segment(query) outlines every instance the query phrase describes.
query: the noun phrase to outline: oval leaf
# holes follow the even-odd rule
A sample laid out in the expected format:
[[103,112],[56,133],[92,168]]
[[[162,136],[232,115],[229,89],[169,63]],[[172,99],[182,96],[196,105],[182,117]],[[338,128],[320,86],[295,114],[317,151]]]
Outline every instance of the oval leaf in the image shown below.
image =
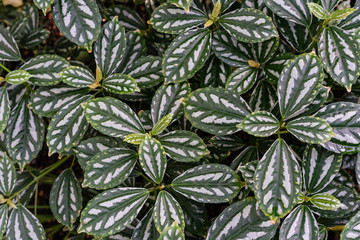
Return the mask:
[[6,153],[5,153],[3,157],[0,157],[0,193],[4,194],[5,195],[10,195],[10,194],[14,188],[17,179],[15,167],[12,162],[10,158],[8,157]]
[[61,77],[62,81],[71,86],[81,88],[85,88],[90,86],[95,83],[96,80],[91,72],[84,68],[76,66],[72,66],[65,69],[61,72]]
[[0,51],[0,60],[5,61],[17,61],[21,60],[21,55],[19,49],[15,40],[11,33],[2,25],[0,25],[0,44],[2,47]]
[[359,231],[360,223],[360,212],[358,212],[355,216],[351,218],[349,222],[346,224],[344,229],[341,234],[341,240],[355,240],[359,238],[360,236],[360,229]]
[[258,68],[254,68],[249,66],[244,66],[239,68],[238,68],[228,77],[225,88],[228,90],[232,90],[239,94],[243,94],[250,90],[254,85],[256,82],[258,74]]
[[260,137],[265,137],[270,136],[276,132],[280,127],[280,124],[278,120],[275,116],[268,112],[264,111],[258,111],[260,112],[255,112],[247,116],[243,121],[240,126],[241,126],[242,130],[252,135]]
[[125,74],[115,73],[103,80],[102,83],[103,88],[113,93],[119,94],[123,94],[132,93],[138,90],[137,85],[134,79],[130,76]]
[[333,196],[329,194],[323,193],[318,193],[320,194],[316,194],[310,197],[310,202],[316,207],[323,210],[334,210],[342,206],[341,202],[338,199]]
[[6,81],[14,85],[20,84],[25,82],[29,80],[31,76],[27,71],[21,70],[16,70],[12,71],[6,75],[5,80]]

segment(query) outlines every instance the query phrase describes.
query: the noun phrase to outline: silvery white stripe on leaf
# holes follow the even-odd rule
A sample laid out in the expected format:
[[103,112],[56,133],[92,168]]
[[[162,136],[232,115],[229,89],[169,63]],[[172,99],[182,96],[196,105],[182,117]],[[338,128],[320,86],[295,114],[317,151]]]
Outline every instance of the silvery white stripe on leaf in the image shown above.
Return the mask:
[[91,100],[84,104],[85,115],[87,120],[91,125],[95,129],[106,135],[115,137],[119,137],[123,138],[128,135],[134,133],[144,133],[143,128],[139,119],[135,112],[127,105],[121,101],[115,98],[109,97],[104,97]]
[[247,65],[238,68],[234,71],[232,73],[227,79],[225,87],[225,89],[234,91],[240,95],[245,93],[248,91],[253,87],[256,82],[259,70],[258,68],[254,68]]
[[103,79],[111,75],[118,68],[125,53],[126,43],[125,29],[118,21],[117,16],[111,21],[107,22],[102,28],[101,33],[94,45],[94,53],[95,61],[97,65],[100,69],[102,73]]
[[277,139],[263,156],[259,163],[254,176],[255,195],[259,202],[259,206],[265,213],[273,219],[281,218],[288,214],[296,204],[301,190],[301,178],[300,167],[294,154],[283,139]]
[[24,172],[18,171],[17,174],[17,180],[15,184],[15,186],[13,190],[14,193],[19,191],[25,188],[27,189],[19,193],[18,197],[12,199],[13,203],[18,204],[19,202],[24,205],[27,205],[30,201],[35,192],[36,185],[35,183],[31,184],[32,180],[33,182],[34,177],[27,172],[23,171]]
[[132,93],[139,90],[136,83],[135,79],[128,75],[120,73],[115,73],[106,78],[102,81],[102,85],[104,89],[109,91],[110,92],[118,94],[123,94]]
[[349,91],[351,91],[352,86],[357,80],[360,75],[360,52],[356,49],[358,49],[358,44],[354,38],[346,31],[341,29],[334,26],[330,26],[325,29],[320,39],[318,44],[319,50],[319,54],[325,67],[327,71],[334,80]]
[[165,150],[161,143],[157,140],[153,138],[147,137],[140,143],[139,152],[139,159],[140,165],[144,171],[155,183],[160,184],[163,179],[165,172],[167,164],[167,160]]
[[239,169],[241,173],[243,178],[245,179],[246,185],[252,189],[254,189],[253,186],[254,180],[253,182],[254,176],[254,174],[256,170],[258,164],[258,160],[254,161],[252,161],[242,166],[240,164],[238,168]]
[[358,12],[360,8],[360,1],[357,1],[354,7],[354,9],[358,9],[350,15],[345,18],[339,22],[337,26],[345,30],[354,34],[360,26],[360,16]]
[[220,203],[229,201],[237,195],[242,186],[239,176],[232,170],[228,166],[219,164],[206,164],[192,168],[186,171],[177,177],[172,181],[171,186],[174,190],[188,198],[198,202],[209,203]]
[[360,212],[359,212],[349,220],[345,226],[345,227],[341,234],[341,239],[344,240],[355,240],[360,238]]
[[200,25],[205,23],[208,19],[207,15],[201,9],[197,8],[195,4],[190,7],[188,11],[186,11],[180,6],[176,6],[170,3],[165,3],[160,6],[156,8],[152,14],[150,22],[157,31],[165,33],[178,34],[187,31]]
[[8,208],[6,204],[4,204],[0,206],[0,237],[2,238],[5,233],[7,229],[8,215]]
[[50,55],[46,54],[44,55],[40,55],[33,58],[28,61],[19,68],[26,71],[32,75],[29,81],[33,84],[39,86],[46,86],[55,85],[61,82],[61,78],[59,74],[63,69],[71,65],[63,58],[59,56],[55,55]]
[[159,233],[161,233],[174,222],[177,222],[179,226],[183,231],[185,227],[185,226],[183,210],[182,210],[180,205],[173,196],[169,193],[165,191],[160,191],[156,199],[153,212],[153,219],[155,226]]
[[258,111],[260,112],[255,112],[245,117],[241,124],[241,129],[246,132],[252,135],[260,137],[265,137],[270,136],[273,134],[280,128],[280,124],[277,118],[272,114],[268,112],[264,111]]
[[185,236],[183,231],[180,226],[179,226],[177,222],[173,222],[173,224],[165,229],[161,234],[158,240],[175,240],[173,239],[180,240],[185,240]]
[[3,157],[0,157],[0,193],[5,195],[9,195],[11,194],[17,180],[16,172],[14,164],[13,164],[11,159],[8,157],[6,153],[5,153]]
[[200,86],[205,87],[217,87],[219,86],[224,87],[226,82],[227,77],[228,77],[231,72],[231,67],[227,65],[222,61],[218,59],[215,55],[211,55],[210,57],[205,64],[202,69],[199,70],[198,75]]
[[243,7],[252,8],[258,9],[263,11],[263,12],[267,13],[266,6],[264,2],[264,0],[255,0],[257,1],[251,0],[244,0],[243,3]]
[[306,1],[302,0],[265,0],[265,3],[268,8],[274,13],[278,15],[278,16],[305,26],[310,26],[312,18],[312,16],[307,5],[306,6]]
[[220,25],[233,37],[237,39],[238,41],[250,43],[262,42],[269,39],[274,37],[278,37],[278,33],[270,17],[266,16],[266,14],[259,10],[247,8],[243,8],[232,11],[221,16],[219,20]]
[[8,122],[10,115],[11,110],[8,92],[5,86],[0,89],[0,133],[3,132],[8,124]]
[[342,204],[338,199],[333,196],[329,194],[323,193],[317,193],[319,194],[312,195],[310,198],[310,202],[316,207],[323,210],[331,210],[339,208]]
[[281,75],[281,73],[284,68],[290,61],[292,59],[296,57],[297,56],[293,54],[288,52],[277,55],[270,60],[266,63],[265,63],[263,68],[265,74],[266,80],[270,81],[273,84],[277,84],[279,79]]
[[82,212],[78,232],[84,232],[99,237],[104,237],[109,236],[121,231],[134,220],[147,200],[149,195],[149,190],[142,188],[117,188],[105,191],[99,194],[89,201],[86,207]]
[[252,197],[249,197],[243,200],[233,203],[220,213],[220,214],[215,220],[209,230],[206,240],[229,239],[234,238],[232,239],[245,240],[249,239],[266,240],[271,239],[275,234],[280,222],[278,221],[272,223],[268,217],[264,215],[262,211],[258,208],[256,200]]
[[210,144],[216,148],[218,148],[230,151],[234,151],[239,150],[239,149],[244,147],[245,145],[242,139],[236,135],[234,134],[232,135],[219,135],[212,137],[209,141]]
[[158,88],[153,97],[151,104],[151,115],[153,124],[155,124],[164,116],[168,114],[173,114],[173,121],[180,117],[183,112],[183,107],[181,103],[181,99],[186,97],[191,91],[189,83],[186,81],[182,83],[163,85]]
[[47,136],[47,144],[49,148],[49,156],[56,152],[61,153],[68,151],[69,149],[78,144],[86,132],[89,125],[86,120],[82,104],[91,99],[91,95],[84,95],[84,96],[70,103],[69,103],[56,113],[52,119],[48,127]]
[[38,28],[39,20],[39,15],[38,10],[35,5],[30,3],[31,4],[27,4],[22,8],[21,13],[22,17],[27,18],[27,23],[25,26],[25,33],[27,34],[34,30]]
[[14,85],[20,84],[25,82],[28,81],[31,76],[32,75],[23,70],[14,70],[7,74],[5,78],[5,81],[10,83]]
[[29,96],[25,94],[22,98],[12,110],[10,117],[8,121],[8,125],[4,132],[5,136],[5,142],[9,155],[13,160],[19,164],[20,169],[24,169],[25,165],[33,160],[38,154],[42,147],[43,143],[45,129],[43,119],[39,117],[30,110],[27,106],[29,102]]
[[355,174],[358,185],[360,182],[360,154],[359,152],[356,156],[355,165]]
[[282,71],[278,84],[277,94],[278,93],[281,116],[285,119],[291,117],[292,114],[302,109],[311,104],[321,87],[321,84],[324,77],[323,67],[319,58],[313,53],[309,54],[303,54],[290,61]]
[[159,234],[154,224],[153,217],[153,209],[152,209],[148,211],[148,212],[141,220],[133,231],[131,238],[133,240],[145,240],[143,239],[152,240],[156,240],[159,238]]
[[80,214],[80,211],[82,207],[82,192],[80,184],[76,178],[73,172],[70,168],[67,168],[57,177],[51,188],[49,205],[52,212],[57,221],[71,229],[73,228],[73,225]]
[[73,86],[71,87],[84,88],[88,87],[93,84],[94,84],[96,80],[91,72],[84,68],[76,66],[72,66],[66,68],[60,73],[62,81],[68,85]]
[[187,31],[181,34],[175,38],[165,52],[164,57],[162,68],[164,73],[165,79],[165,83],[172,83],[181,82],[186,80],[194,76],[197,71],[202,68],[202,67],[208,58],[210,54],[211,30],[207,29],[196,29]]
[[45,41],[49,36],[50,35],[50,31],[46,29],[37,29],[35,30],[34,30],[30,33],[24,36],[21,40],[21,45],[25,46],[29,48],[33,48],[39,45]]
[[127,179],[134,167],[136,163],[137,157],[137,153],[133,150],[122,148],[112,148],[105,150],[98,153],[88,162],[85,169],[83,186],[84,186],[96,189],[108,189],[120,185],[123,181]]
[[280,229],[280,235],[279,239],[284,240],[301,240],[318,239],[319,231],[317,223],[315,217],[308,207],[303,205],[300,205],[291,212],[285,219]]
[[327,12],[330,12],[331,10],[335,8],[335,7],[339,2],[339,0],[321,0],[322,5]]
[[302,167],[304,186],[305,190],[309,193],[316,193],[320,191],[328,185],[334,178],[339,171],[342,161],[342,155],[333,153],[319,146],[315,145],[308,145],[305,150],[303,157],[303,162]]
[[239,95],[232,91],[226,90],[222,88],[213,88],[209,87],[207,88],[199,89],[189,94],[187,98],[183,101],[185,108],[185,114],[187,118],[193,126],[209,133],[223,135],[235,133],[240,130],[235,126],[240,123],[241,123],[244,118],[251,113],[251,109],[243,99]]
[[107,17],[107,19],[112,19],[113,17],[117,17],[120,24],[127,30],[133,31],[136,30],[146,30],[147,28],[143,21],[143,20],[139,14],[134,10],[128,7],[121,5],[115,5],[107,8],[105,13]]
[[[24,39],[26,32],[27,34],[27,25],[29,25],[30,19],[29,17],[21,16],[13,23],[13,24],[10,28],[10,33],[16,41],[18,41],[22,40],[23,37]],[[18,60],[20,60],[19,58]]]
[[22,205],[18,204],[16,209],[12,209],[10,216],[8,220],[6,236],[6,239],[26,240],[30,239],[45,240],[46,238],[44,229],[39,220],[28,210]]
[[[316,17],[320,19],[325,19],[327,14],[327,10],[325,10],[322,6],[318,4],[313,2],[309,2],[308,4],[307,2],[307,5],[311,13]],[[323,5],[324,7],[324,4]]]
[[33,1],[36,6],[43,11],[44,15],[46,15],[47,10],[51,5],[53,2],[53,0],[35,0]]
[[0,25],[0,45],[2,46],[0,50],[0,60],[7,61],[18,61],[21,59],[21,55],[16,42],[14,38],[10,32],[2,25]]
[[279,37],[274,37],[270,39],[262,42],[259,42],[251,44],[252,45],[253,59],[251,60],[255,60],[261,64],[263,64],[270,60],[277,50],[278,49],[280,40]]
[[52,14],[54,21],[56,25],[59,29],[62,34],[71,41],[81,46],[85,46],[89,52],[92,50],[92,44],[97,38],[100,32],[101,28],[101,16],[96,1],[92,0],[76,0],[72,1],[68,0],[55,0],[52,9]]
[[253,111],[271,111],[277,102],[277,98],[276,89],[274,85],[268,81],[259,81],[257,85],[255,87],[251,95],[251,97],[249,103],[250,106]]

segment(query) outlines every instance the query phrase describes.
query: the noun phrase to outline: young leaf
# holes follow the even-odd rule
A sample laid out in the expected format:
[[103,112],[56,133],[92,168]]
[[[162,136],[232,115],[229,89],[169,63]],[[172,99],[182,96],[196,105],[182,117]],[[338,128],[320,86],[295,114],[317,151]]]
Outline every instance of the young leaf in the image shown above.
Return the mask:
[[340,236],[341,236],[341,240],[355,240],[359,238],[360,236],[360,232],[359,228],[360,222],[360,212],[359,212],[349,220],[345,226],[345,227]]
[[158,121],[152,129],[151,133],[155,136],[161,134],[168,126],[172,120],[173,114],[167,114]]
[[310,197],[310,202],[316,207],[323,210],[334,210],[338,208],[342,205],[340,201],[332,195],[324,193],[319,193]]
[[222,135],[235,133],[240,130],[235,126],[240,123],[241,123],[244,118],[251,113],[251,110],[245,101],[239,96],[233,92],[219,88],[213,88],[209,87],[207,88],[199,89],[193,92],[183,101],[185,108],[185,114],[193,126],[209,133]]
[[131,76],[124,74],[119,73],[115,73],[104,79],[102,83],[103,88],[113,93],[119,94],[123,94],[132,93],[138,90],[137,85],[135,81]]
[[0,89],[0,133],[4,131],[6,129],[10,115],[11,109],[8,92],[5,86]]
[[297,203],[297,199],[301,190],[301,179],[300,168],[295,156],[284,140],[278,138],[272,145],[264,155],[260,161],[254,176],[255,196],[259,202],[259,206],[264,212],[268,216],[274,219],[280,218],[288,214]]
[[340,20],[344,18],[345,18],[351,14],[355,11],[357,10],[353,8],[347,8],[345,9],[341,9],[334,12],[330,15],[329,19],[334,20]]
[[10,158],[8,157],[6,153],[5,153],[3,157],[0,157],[0,193],[6,195],[10,195],[15,185],[17,179],[15,167],[12,162]]
[[236,69],[227,79],[225,89],[234,91],[239,94],[243,94],[247,92],[253,87],[256,82],[259,70],[258,68],[251,67],[246,65]]
[[91,72],[84,68],[76,66],[73,66],[66,68],[60,73],[62,81],[66,83],[68,85],[79,88],[85,88],[90,86],[96,82],[96,80]]
[[5,61],[18,61],[21,59],[21,55],[16,42],[14,38],[10,32],[2,25],[0,25],[0,44],[2,47],[0,51],[0,60]]
[[210,54],[210,50],[211,30],[207,29],[198,29],[187,31],[175,38],[167,49],[164,55],[163,66],[163,70],[165,77],[165,83],[172,83],[181,82],[186,80],[192,77],[203,66]]
[[91,100],[84,104],[85,115],[87,120],[91,125],[95,129],[107,135],[115,137],[119,137],[123,138],[128,135],[134,133],[144,133],[144,131],[140,121],[137,115],[133,111],[130,107],[121,101],[111,97],[104,97]]
[[345,18],[340,21],[337,26],[353,34],[354,34],[357,29],[359,28],[360,24],[360,18],[358,12],[360,8],[360,3],[358,0],[353,8],[357,10]]
[[0,205],[0,237],[2,238],[7,229],[8,215],[8,209],[7,205]]
[[219,20],[220,25],[233,37],[237,39],[238,41],[251,43],[262,42],[269,39],[274,37],[278,37],[278,34],[274,25],[269,17],[264,13],[259,10],[253,9],[248,9],[242,8],[230,12],[221,16]]
[[177,222],[182,230],[183,231],[185,227],[184,217],[183,212],[179,204],[173,196],[169,193],[165,191],[160,191],[157,197],[155,205],[154,204],[153,218],[155,226],[159,233],[161,233],[174,222]]
[[307,2],[307,6],[308,6],[310,10],[313,15],[320,19],[325,19],[326,17],[326,12],[322,6],[318,4],[313,2],[309,2],[308,4]]
[[153,219],[153,209],[152,209],[148,211],[148,212],[138,224],[134,230],[131,237],[132,240],[145,240],[143,239],[152,240],[156,240],[159,238],[159,234],[157,230],[156,229]]
[[5,81],[10,83],[14,85],[20,84],[25,82],[29,80],[31,76],[32,75],[23,70],[14,70],[7,74],[5,78]]
[[147,134],[138,133],[134,133],[129,135],[128,135],[124,138],[124,142],[131,143],[129,144],[139,145],[141,144],[144,139],[145,141],[146,135]]
[[49,203],[51,211],[56,219],[62,224],[66,226],[70,229],[72,229],[73,225],[80,214],[80,211],[82,207],[82,192],[80,184],[76,178],[73,172],[70,168],[67,168],[57,177],[51,188],[50,197]]
[[264,240],[271,239],[275,234],[278,226],[280,222],[279,221],[272,223],[269,218],[265,216],[257,206],[255,198],[251,197],[234,203],[221,212],[221,213],[215,220],[209,230],[206,240],[225,239],[244,239],[253,238],[259,240]]
[[240,126],[242,130],[252,135],[260,137],[265,137],[270,136],[276,132],[280,127],[280,124],[277,118],[270,113],[265,111],[261,111],[259,112],[255,112],[245,117]]
[[85,46],[89,52],[92,50],[92,44],[97,38],[100,32],[101,25],[101,16],[96,1],[92,0],[80,0],[76,1],[66,0],[55,0],[52,9],[52,14],[54,21],[56,25],[59,29],[62,34],[71,41],[81,46]]
[[144,171],[155,183],[159,184],[162,182],[165,172],[167,164],[167,160],[166,155],[164,148],[159,141],[153,138],[148,137],[140,144],[139,151],[139,161],[141,166]]
[[174,5],[184,9],[187,12],[189,12],[189,9],[191,5],[192,1],[193,0],[170,0],[167,2],[174,4]]
[[185,236],[183,231],[180,226],[179,227],[177,222],[175,222],[170,226],[168,227],[163,231],[158,239],[159,240],[171,240],[175,239],[180,240],[185,240]]
[[85,232],[98,237],[102,237],[109,236],[121,231],[134,220],[149,196],[149,190],[142,188],[117,188],[105,191],[99,194],[89,201],[86,207],[82,212],[78,232]]
[[104,151],[100,152],[93,157],[91,159],[87,164],[85,170],[83,186],[84,186],[100,190],[112,188],[120,185],[123,181],[127,179],[134,167],[136,163],[137,157],[137,153],[133,150],[122,148],[112,148]]
[[199,166],[190,169],[186,171],[180,175],[172,181],[171,186],[173,189],[186,197],[198,202],[209,203],[220,203],[229,201],[235,197],[238,193],[242,186],[240,179],[235,172],[228,167],[224,165],[216,164],[207,164]]
[[41,9],[44,15],[46,15],[47,10],[50,8],[53,2],[53,0],[35,0],[33,1],[36,6],[40,9]]

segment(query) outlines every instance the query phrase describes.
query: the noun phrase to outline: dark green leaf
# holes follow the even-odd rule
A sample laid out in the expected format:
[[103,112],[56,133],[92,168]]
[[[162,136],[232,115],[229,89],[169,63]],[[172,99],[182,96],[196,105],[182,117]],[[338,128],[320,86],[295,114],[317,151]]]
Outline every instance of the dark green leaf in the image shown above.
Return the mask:
[[8,125],[8,121],[10,116],[11,109],[8,92],[5,86],[0,89],[0,133],[4,131],[5,130],[7,125]]
[[131,76],[124,74],[119,73],[115,73],[103,80],[102,85],[105,89],[111,92],[118,94],[123,94],[132,93],[138,90],[136,82]]
[[92,73],[90,72],[86,69],[81,67],[76,66],[72,66],[67,68],[65,68],[61,73],[60,72],[62,81],[71,86],[79,88],[85,88],[90,86],[95,83],[96,80]]
[[228,77],[225,88],[228,90],[230,90],[234,91],[239,94],[243,94],[247,92],[253,87],[256,82],[259,70],[258,68],[254,68],[247,65],[241,66],[243,67],[238,68]]
[[7,229],[8,215],[8,210],[7,205],[1,205],[0,208],[0,237],[2,238]]
[[260,137],[265,137],[270,136],[273,134],[280,128],[280,124],[277,118],[270,113],[265,111],[258,111],[260,112],[255,112],[245,117],[240,126],[242,130],[252,135]]
[[7,61],[18,61],[21,59],[21,55],[15,40],[11,33],[2,25],[0,25],[0,43],[2,47],[1,46],[0,55],[0,60]]
[[17,180],[16,172],[15,167],[12,162],[10,158],[8,157],[6,153],[5,153],[3,157],[0,157],[0,193],[5,195],[9,195],[11,194]]
[[159,240],[175,240],[173,239],[181,240],[185,240],[185,236],[183,232],[183,231],[179,225],[178,227],[178,223],[174,222],[173,224],[164,230],[158,239]]
[[46,29],[37,29],[26,35],[21,39],[21,44],[28,47],[29,48],[33,48],[39,45],[45,41],[49,37],[50,33],[50,31]]
[[108,19],[110,19],[115,16],[117,16],[119,22],[125,29],[130,30],[135,30],[139,29],[142,30],[146,30],[146,26],[143,21],[141,17],[137,12],[130,8],[122,5],[117,5],[106,8],[106,14]]
[[359,238],[360,236],[359,223],[360,225],[360,212],[358,212],[355,216],[351,218],[349,222],[346,224],[344,229],[341,234],[341,240],[355,240]]
[[148,211],[148,212],[138,224],[134,230],[132,235],[131,238],[133,240],[157,240],[159,236],[159,234],[157,231],[153,221],[153,211],[152,209]]

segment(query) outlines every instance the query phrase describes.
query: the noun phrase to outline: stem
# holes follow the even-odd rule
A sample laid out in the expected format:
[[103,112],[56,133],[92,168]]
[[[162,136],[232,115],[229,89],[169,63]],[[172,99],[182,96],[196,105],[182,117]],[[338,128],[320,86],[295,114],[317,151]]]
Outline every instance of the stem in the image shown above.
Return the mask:
[[[44,205],[42,206],[36,206],[38,210],[39,209],[50,209],[50,206]],[[29,209],[35,209],[35,205],[27,205],[26,207]]]
[[6,71],[9,73],[12,71],[6,67],[2,64],[0,62],[0,67],[1,67]]
[[34,215],[37,216],[37,211],[38,197],[38,191],[39,181],[37,181],[36,183],[35,198],[34,206],[35,204],[34,209]]
[[332,231],[343,231],[345,227],[345,225],[339,225],[337,226],[329,227],[328,229]]
[[140,176],[144,177],[143,178],[149,182],[150,182],[154,185],[156,186],[157,184],[154,182],[152,180],[142,173],[140,173]]
[[318,41],[326,26],[328,25],[329,21],[330,20],[324,20],[324,21],[321,28],[313,40],[312,43],[308,49],[311,51],[314,47],[315,45]]

